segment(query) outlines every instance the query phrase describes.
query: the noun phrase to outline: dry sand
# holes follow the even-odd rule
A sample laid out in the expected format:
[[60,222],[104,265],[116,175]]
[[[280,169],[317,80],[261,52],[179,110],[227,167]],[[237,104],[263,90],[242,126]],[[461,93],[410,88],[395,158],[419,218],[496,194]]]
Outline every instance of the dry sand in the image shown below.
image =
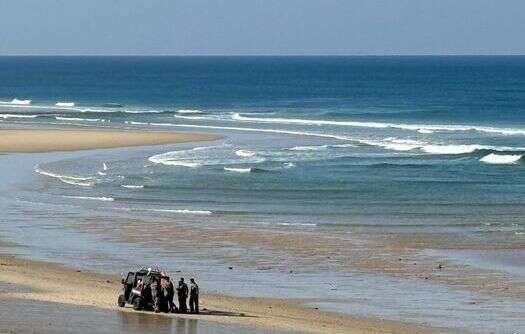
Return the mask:
[[[203,312],[198,315],[165,314],[169,317],[178,317],[220,322],[226,324],[252,326],[272,330],[293,331],[309,333],[337,333],[354,334],[388,333],[392,334],[431,333],[431,329],[382,320],[361,318],[325,312],[302,306],[292,301],[260,298],[241,298],[202,293],[201,300]],[[34,261],[22,260],[11,256],[0,255],[0,283],[14,284],[23,288],[22,290],[0,291],[0,299],[4,298],[51,302],[79,306],[91,306],[103,309],[121,310],[125,312],[134,312],[130,308],[120,309],[116,306],[116,299],[120,285],[119,278],[114,276],[107,276],[70,269],[58,265]]]
[[18,129],[8,130],[2,129],[0,132],[0,152],[40,152],[81,150],[101,148],[108,148],[138,146],[168,144],[198,141],[205,141],[218,139],[218,136],[210,134],[184,133],[176,132],[138,131],[92,129],[88,130],[68,129],[49,129],[44,130],[28,129]]

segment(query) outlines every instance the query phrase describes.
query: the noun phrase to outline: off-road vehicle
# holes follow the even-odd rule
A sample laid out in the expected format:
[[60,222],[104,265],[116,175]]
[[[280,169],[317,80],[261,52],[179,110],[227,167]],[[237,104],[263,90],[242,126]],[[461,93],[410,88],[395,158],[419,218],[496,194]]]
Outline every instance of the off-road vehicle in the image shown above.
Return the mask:
[[[128,304],[132,305],[134,310],[153,310],[153,303],[151,291],[151,283],[154,277],[159,283],[161,275],[160,271],[149,268],[142,268],[138,271],[134,272],[128,272],[127,276],[122,278],[122,287],[119,293],[118,300],[118,307],[124,307]],[[159,307],[162,312],[168,312],[168,306],[164,298],[161,298]]]

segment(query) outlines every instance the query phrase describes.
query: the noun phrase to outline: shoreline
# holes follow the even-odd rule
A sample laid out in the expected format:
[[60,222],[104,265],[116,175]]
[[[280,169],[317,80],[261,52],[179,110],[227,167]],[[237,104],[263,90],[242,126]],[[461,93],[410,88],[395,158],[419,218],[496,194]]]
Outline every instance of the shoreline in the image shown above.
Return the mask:
[[[433,333],[437,331],[426,327],[379,319],[371,319],[323,311],[302,305],[294,300],[252,297],[235,297],[211,293],[201,293],[201,314],[160,314],[165,317],[191,319],[215,322],[230,325],[245,326],[275,331],[336,334],[351,333],[367,334],[378,333],[401,334],[424,333]],[[33,302],[46,302],[74,306],[87,306],[114,311],[135,312],[129,307],[122,309],[115,304],[120,283],[118,277],[73,269],[54,263],[22,259],[15,256],[2,253],[0,257],[0,283],[23,287],[21,292],[0,291],[0,300],[23,300]],[[159,314],[140,311],[153,317]]]
[[97,149],[127,147],[172,144],[205,141],[213,141],[221,138],[220,136],[211,134],[159,131],[133,130],[99,129],[76,129],[72,128],[56,129],[6,129],[0,129],[0,153],[38,153],[58,151],[73,151]]

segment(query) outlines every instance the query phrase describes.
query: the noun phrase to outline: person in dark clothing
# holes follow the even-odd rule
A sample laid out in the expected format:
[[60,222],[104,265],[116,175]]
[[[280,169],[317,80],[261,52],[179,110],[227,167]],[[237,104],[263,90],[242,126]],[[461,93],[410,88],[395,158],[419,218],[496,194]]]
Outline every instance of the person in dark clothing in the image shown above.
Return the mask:
[[189,292],[189,296],[190,294],[189,300],[190,312],[198,314],[199,312],[199,288],[194,279],[192,278],[190,279]]
[[163,273],[161,277],[161,285],[163,294],[166,301],[167,302],[168,312],[175,312],[177,311],[177,307],[175,305],[173,301],[174,297],[174,288],[173,284],[171,280],[168,276]]
[[188,295],[188,287],[184,281],[184,278],[181,278],[178,284],[177,290],[179,305],[179,310],[182,314],[187,312],[187,306],[186,302]]
[[162,294],[161,289],[160,282],[158,282],[157,278],[153,277],[150,285],[151,291],[151,295],[153,303],[153,308],[155,313],[159,313],[160,312],[161,292]]

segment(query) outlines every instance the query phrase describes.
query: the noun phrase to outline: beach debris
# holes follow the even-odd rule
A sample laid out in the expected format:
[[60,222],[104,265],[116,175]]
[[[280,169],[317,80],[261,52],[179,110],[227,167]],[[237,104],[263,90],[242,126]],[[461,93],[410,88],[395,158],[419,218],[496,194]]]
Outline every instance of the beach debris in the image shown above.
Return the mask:
[[440,263],[437,267],[437,269],[441,270],[443,267],[444,266]]
[[244,317],[245,315],[245,313],[240,313],[239,316]]
[[76,270],[77,274],[78,273],[82,272],[82,270]]
[[231,270],[234,268],[231,266],[229,266],[228,269]]

